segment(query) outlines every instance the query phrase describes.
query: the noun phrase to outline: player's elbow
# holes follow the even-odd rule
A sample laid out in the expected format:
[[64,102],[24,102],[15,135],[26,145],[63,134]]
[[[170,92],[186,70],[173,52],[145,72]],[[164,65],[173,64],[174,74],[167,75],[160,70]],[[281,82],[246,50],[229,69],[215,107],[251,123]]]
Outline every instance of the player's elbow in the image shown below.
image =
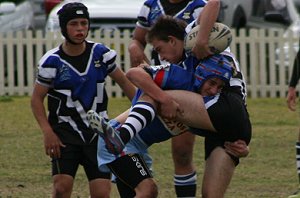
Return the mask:
[[126,76],[129,80],[133,82],[134,81],[138,79],[139,79],[139,75],[143,74],[142,73],[141,69],[142,71],[142,69],[138,67],[134,67],[136,68],[131,68],[127,71]]

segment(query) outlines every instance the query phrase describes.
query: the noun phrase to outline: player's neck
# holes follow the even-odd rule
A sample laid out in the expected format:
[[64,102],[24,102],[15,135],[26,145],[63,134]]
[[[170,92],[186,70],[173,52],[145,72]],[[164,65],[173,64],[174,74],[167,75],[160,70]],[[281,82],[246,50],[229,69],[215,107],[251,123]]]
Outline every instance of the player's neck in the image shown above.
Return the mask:
[[68,42],[64,42],[62,46],[62,48],[64,52],[65,53],[70,56],[76,56],[80,55],[85,51],[86,47],[86,42],[84,42],[80,44],[75,44],[77,45]]

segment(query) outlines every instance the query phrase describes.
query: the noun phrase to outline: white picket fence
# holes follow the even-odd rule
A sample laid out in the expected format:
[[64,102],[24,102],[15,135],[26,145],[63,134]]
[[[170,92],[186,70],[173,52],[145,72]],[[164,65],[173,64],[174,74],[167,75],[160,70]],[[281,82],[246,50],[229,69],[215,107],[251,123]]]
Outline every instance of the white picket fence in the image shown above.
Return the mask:
[[[291,74],[294,58],[296,54],[295,46],[298,46],[299,38],[291,33],[285,35],[283,30],[274,29],[264,30],[250,29],[252,30],[240,30],[239,35],[233,29],[233,41],[231,45],[231,50],[236,54],[247,81],[248,96],[252,98],[265,97],[286,97],[288,86],[288,82]],[[33,32],[28,30],[27,32],[18,32],[15,34],[10,33],[6,35],[0,34],[0,96],[7,95],[30,95],[32,92],[36,69],[38,61],[46,51],[60,44],[62,39],[59,33],[54,34],[52,33],[45,35],[40,31]],[[117,62],[126,72],[130,67],[129,54],[127,50],[131,37],[131,33],[127,30],[123,32],[115,31],[112,33],[107,31],[103,32],[98,31],[89,34],[89,40],[103,43],[116,50],[118,54]],[[107,83],[108,96],[118,97],[123,96],[122,92],[119,87],[108,78]]]

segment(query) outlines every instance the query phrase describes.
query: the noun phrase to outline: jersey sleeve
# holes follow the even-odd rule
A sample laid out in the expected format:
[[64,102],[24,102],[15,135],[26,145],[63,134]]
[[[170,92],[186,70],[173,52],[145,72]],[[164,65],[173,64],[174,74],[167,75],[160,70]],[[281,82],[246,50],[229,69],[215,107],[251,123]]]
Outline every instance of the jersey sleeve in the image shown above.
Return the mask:
[[177,65],[173,64],[167,64],[169,65],[152,66],[153,75],[153,79],[156,84],[160,87],[165,90],[185,90],[192,91],[193,89],[193,82],[194,76],[192,72],[188,71]]
[[96,57],[95,56],[95,60],[98,62],[93,64],[98,64],[101,66],[106,67],[107,72],[108,74],[114,71],[117,67],[116,60],[117,54],[115,50],[113,50],[102,44],[97,44],[96,48],[94,49],[94,53]]
[[149,16],[151,9],[151,1],[147,0],[149,1],[145,1],[140,10],[137,17],[137,21],[136,25],[139,27],[147,29],[151,27],[151,22],[149,20]]
[[58,56],[53,53],[59,49],[57,48],[54,49],[49,51],[39,60],[38,65],[36,76],[36,82],[44,86],[48,87],[52,87],[54,78],[56,77],[57,69],[56,65],[59,64],[59,60]]

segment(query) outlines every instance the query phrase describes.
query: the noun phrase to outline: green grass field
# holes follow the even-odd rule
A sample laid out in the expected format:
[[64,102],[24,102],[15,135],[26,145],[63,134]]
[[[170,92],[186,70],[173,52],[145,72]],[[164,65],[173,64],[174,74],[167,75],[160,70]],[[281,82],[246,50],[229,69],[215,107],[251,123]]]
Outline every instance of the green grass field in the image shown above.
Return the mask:
[[[235,175],[227,192],[226,197],[231,198],[273,198],[286,197],[296,189],[297,185],[297,180],[295,160],[295,143],[298,137],[299,113],[289,111],[287,107],[284,99],[248,99],[248,106],[253,126],[253,137],[250,146],[250,155],[246,158],[242,159],[240,164],[236,170]],[[31,198],[35,197],[40,198],[51,197],[51,189],[52,185],[50,167],[50,159],[45,155],[43,147],[43,138],[37,124],[32,115],[29,102],[29,97],[20,97],[6,98],[0,97],[0,198],[11,198],[20,197]],[[155,178],[159,187],[159,197],[164,198],[174,197],[173,178],[173,166],[170,151],[170,142],[169,141],[152,146],[150,150],[154,160],[154,164]],[[82,169],[80,168],[76,178],[72,197],[88,198],[88,193],[87,181]],[[203,139],[198,136],[194,159],[197,165],[198,179],[198,197],[200,197],[202,173],[203,171]],[[128,107],[129,104],[126,99],[111,99],[109,110],[110,116],[113,117]],[[111,197],[118,197],[115,186]]]

